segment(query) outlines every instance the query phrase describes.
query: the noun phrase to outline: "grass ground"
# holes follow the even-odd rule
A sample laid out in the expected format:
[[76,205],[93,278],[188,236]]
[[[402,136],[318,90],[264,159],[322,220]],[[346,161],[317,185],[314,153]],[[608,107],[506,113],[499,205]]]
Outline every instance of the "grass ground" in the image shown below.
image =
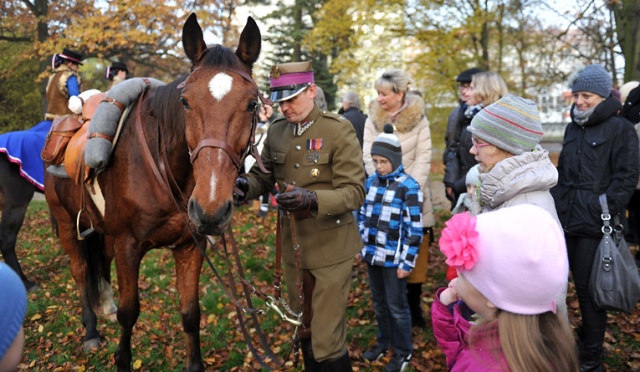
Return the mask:
[[[114,370],[113,357],[120,332],[118,323],[99,317],[99,330],[105,338],[101,348],[87,353],[82,352],[82,338],[84,334],[75,283],[71,279],[68,260],[50,229],[46,203],[34,201],[29,209],[26,221],[18,239],[18,254],[29,277],[40,284],[40,290],[29,294],[29,307],[25,322],[26,344],[19,370],[48,371],[95,371]],[[169,250],[151,251],[143,261],[140,280],[141,314],[134,330],[133,345],[134,369],[141,371],[173,371],[182,369],[185,358],[185,341],[181,331],[177,294],[174,288],[173,262]],[[240,371],[259,370],[259,366],[248,352],[244,339],[238,328],[236,311],[208,267],[204,267],[201,279],[201,347],[208,371]],[[238,209],[234,217],[234,234],[241,249],[242,263],[254,286],[272,294],[275,218],[275,212],[271,211],[266,219],[257,218],[255,209],[247,206]],[[385,363],[369,364],[361,361],[361,356],[375,338],[376,328],[365,267],[354,264],[351,295],[347,314],[351,356],[355,371],[380,371]],[[610,313],[605,346],[607,353],[606,362],[610,371],[640,371],[640,308],[633,314]],[[410,366],[412,371],[445,371],[444,358],[433,337],[431,328],[413,329],[415,356]],[[443,257],[435,243],[431,248],[429,279],[423,286],[423,306],[426,319],[430,325],[430,307],[435,290],[445,284]],[[290,348],[291,327],[271,313],[261,317],[261,324],[269,336],[269,342],[281,356]],[[577,301],[570,286],[568,300],[571,324],[576,327],[579,318]],[[450,215],[447,209],[437,209],[436,238]],[[218,258],[215,263],[219,271],[227,268]],[[431,172],[438,174],[443,168],[435,163]]]

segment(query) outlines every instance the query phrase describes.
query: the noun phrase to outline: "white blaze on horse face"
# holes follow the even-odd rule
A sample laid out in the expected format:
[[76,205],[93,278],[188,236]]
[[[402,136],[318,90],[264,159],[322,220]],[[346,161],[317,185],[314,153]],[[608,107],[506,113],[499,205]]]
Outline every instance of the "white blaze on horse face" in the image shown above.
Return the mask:
[[[216,198],[216,188],[217,180],[216,173],[212,172],[209,184],[210,184],[210,187],[209,202],[213,202]],[[220,163],[227,159],[227,155],[224,151],[220,149],[216,149],[215,153],[217,154],[217,159],[216,160],[212,160],[211,163],[215,164],[216,163]]]
[[233,82],[233,77],[225,73],[222,72],[215,75],[210,81],[208,85],[210,91],[212,95],[216,100],[220,101],[226,94],[230,92]]

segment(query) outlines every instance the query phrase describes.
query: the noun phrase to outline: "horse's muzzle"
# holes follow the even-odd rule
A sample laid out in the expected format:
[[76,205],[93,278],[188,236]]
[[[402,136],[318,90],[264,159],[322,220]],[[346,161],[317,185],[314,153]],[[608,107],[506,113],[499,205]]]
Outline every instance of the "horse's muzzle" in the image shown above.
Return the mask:
[[233,209],[232,201],[230,200],[223,203],[220,206],[214,213],[206,213],[204,210],[194,198],[190,198],[188,205],[188,213],[189,217],[196,228],[199,234],[208,235],[221,235],[225,230],[231,220]]

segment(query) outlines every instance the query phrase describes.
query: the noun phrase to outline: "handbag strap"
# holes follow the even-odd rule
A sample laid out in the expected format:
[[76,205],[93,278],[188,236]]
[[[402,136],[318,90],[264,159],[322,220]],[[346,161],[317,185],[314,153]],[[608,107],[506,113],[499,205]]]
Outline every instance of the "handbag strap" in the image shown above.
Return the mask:
[[607,203],[606,194],[602,193],[599,197],[599,201],[601,206],[602,211],[601,218],[603,222],[602,232],[605,234],[611,234],[613,230],[613,229],[610,224],[611,216],[609,212],[608,204]]
[[603,225],[602,229],[603,233],[608,234],[615,233],[615,239],[617,244],[619,244],[623,237],[622,232],[624,228],[620,221],[619,215],[614,215],[613,220],[614,225],[611,227],[610,221],[612,217],[609,211],[606,195],[604,193],[599,196],[599,200],[602,210],[601,217],[603,221]]

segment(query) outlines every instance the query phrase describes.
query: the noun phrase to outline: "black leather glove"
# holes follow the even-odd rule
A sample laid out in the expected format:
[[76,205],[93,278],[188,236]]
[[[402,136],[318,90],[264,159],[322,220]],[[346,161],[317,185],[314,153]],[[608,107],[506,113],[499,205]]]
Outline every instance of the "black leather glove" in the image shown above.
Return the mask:
[[236,179],[235,184],[233,197],[236,202],[243,202],[249,189],[249,183],[246,177],[242,176],[238,176]]
[[317,210],[318,204],[316,192],[299,187],[294,187],[291,190],[277,195],[276,199],[281,209],[291,211],[308,211]]

